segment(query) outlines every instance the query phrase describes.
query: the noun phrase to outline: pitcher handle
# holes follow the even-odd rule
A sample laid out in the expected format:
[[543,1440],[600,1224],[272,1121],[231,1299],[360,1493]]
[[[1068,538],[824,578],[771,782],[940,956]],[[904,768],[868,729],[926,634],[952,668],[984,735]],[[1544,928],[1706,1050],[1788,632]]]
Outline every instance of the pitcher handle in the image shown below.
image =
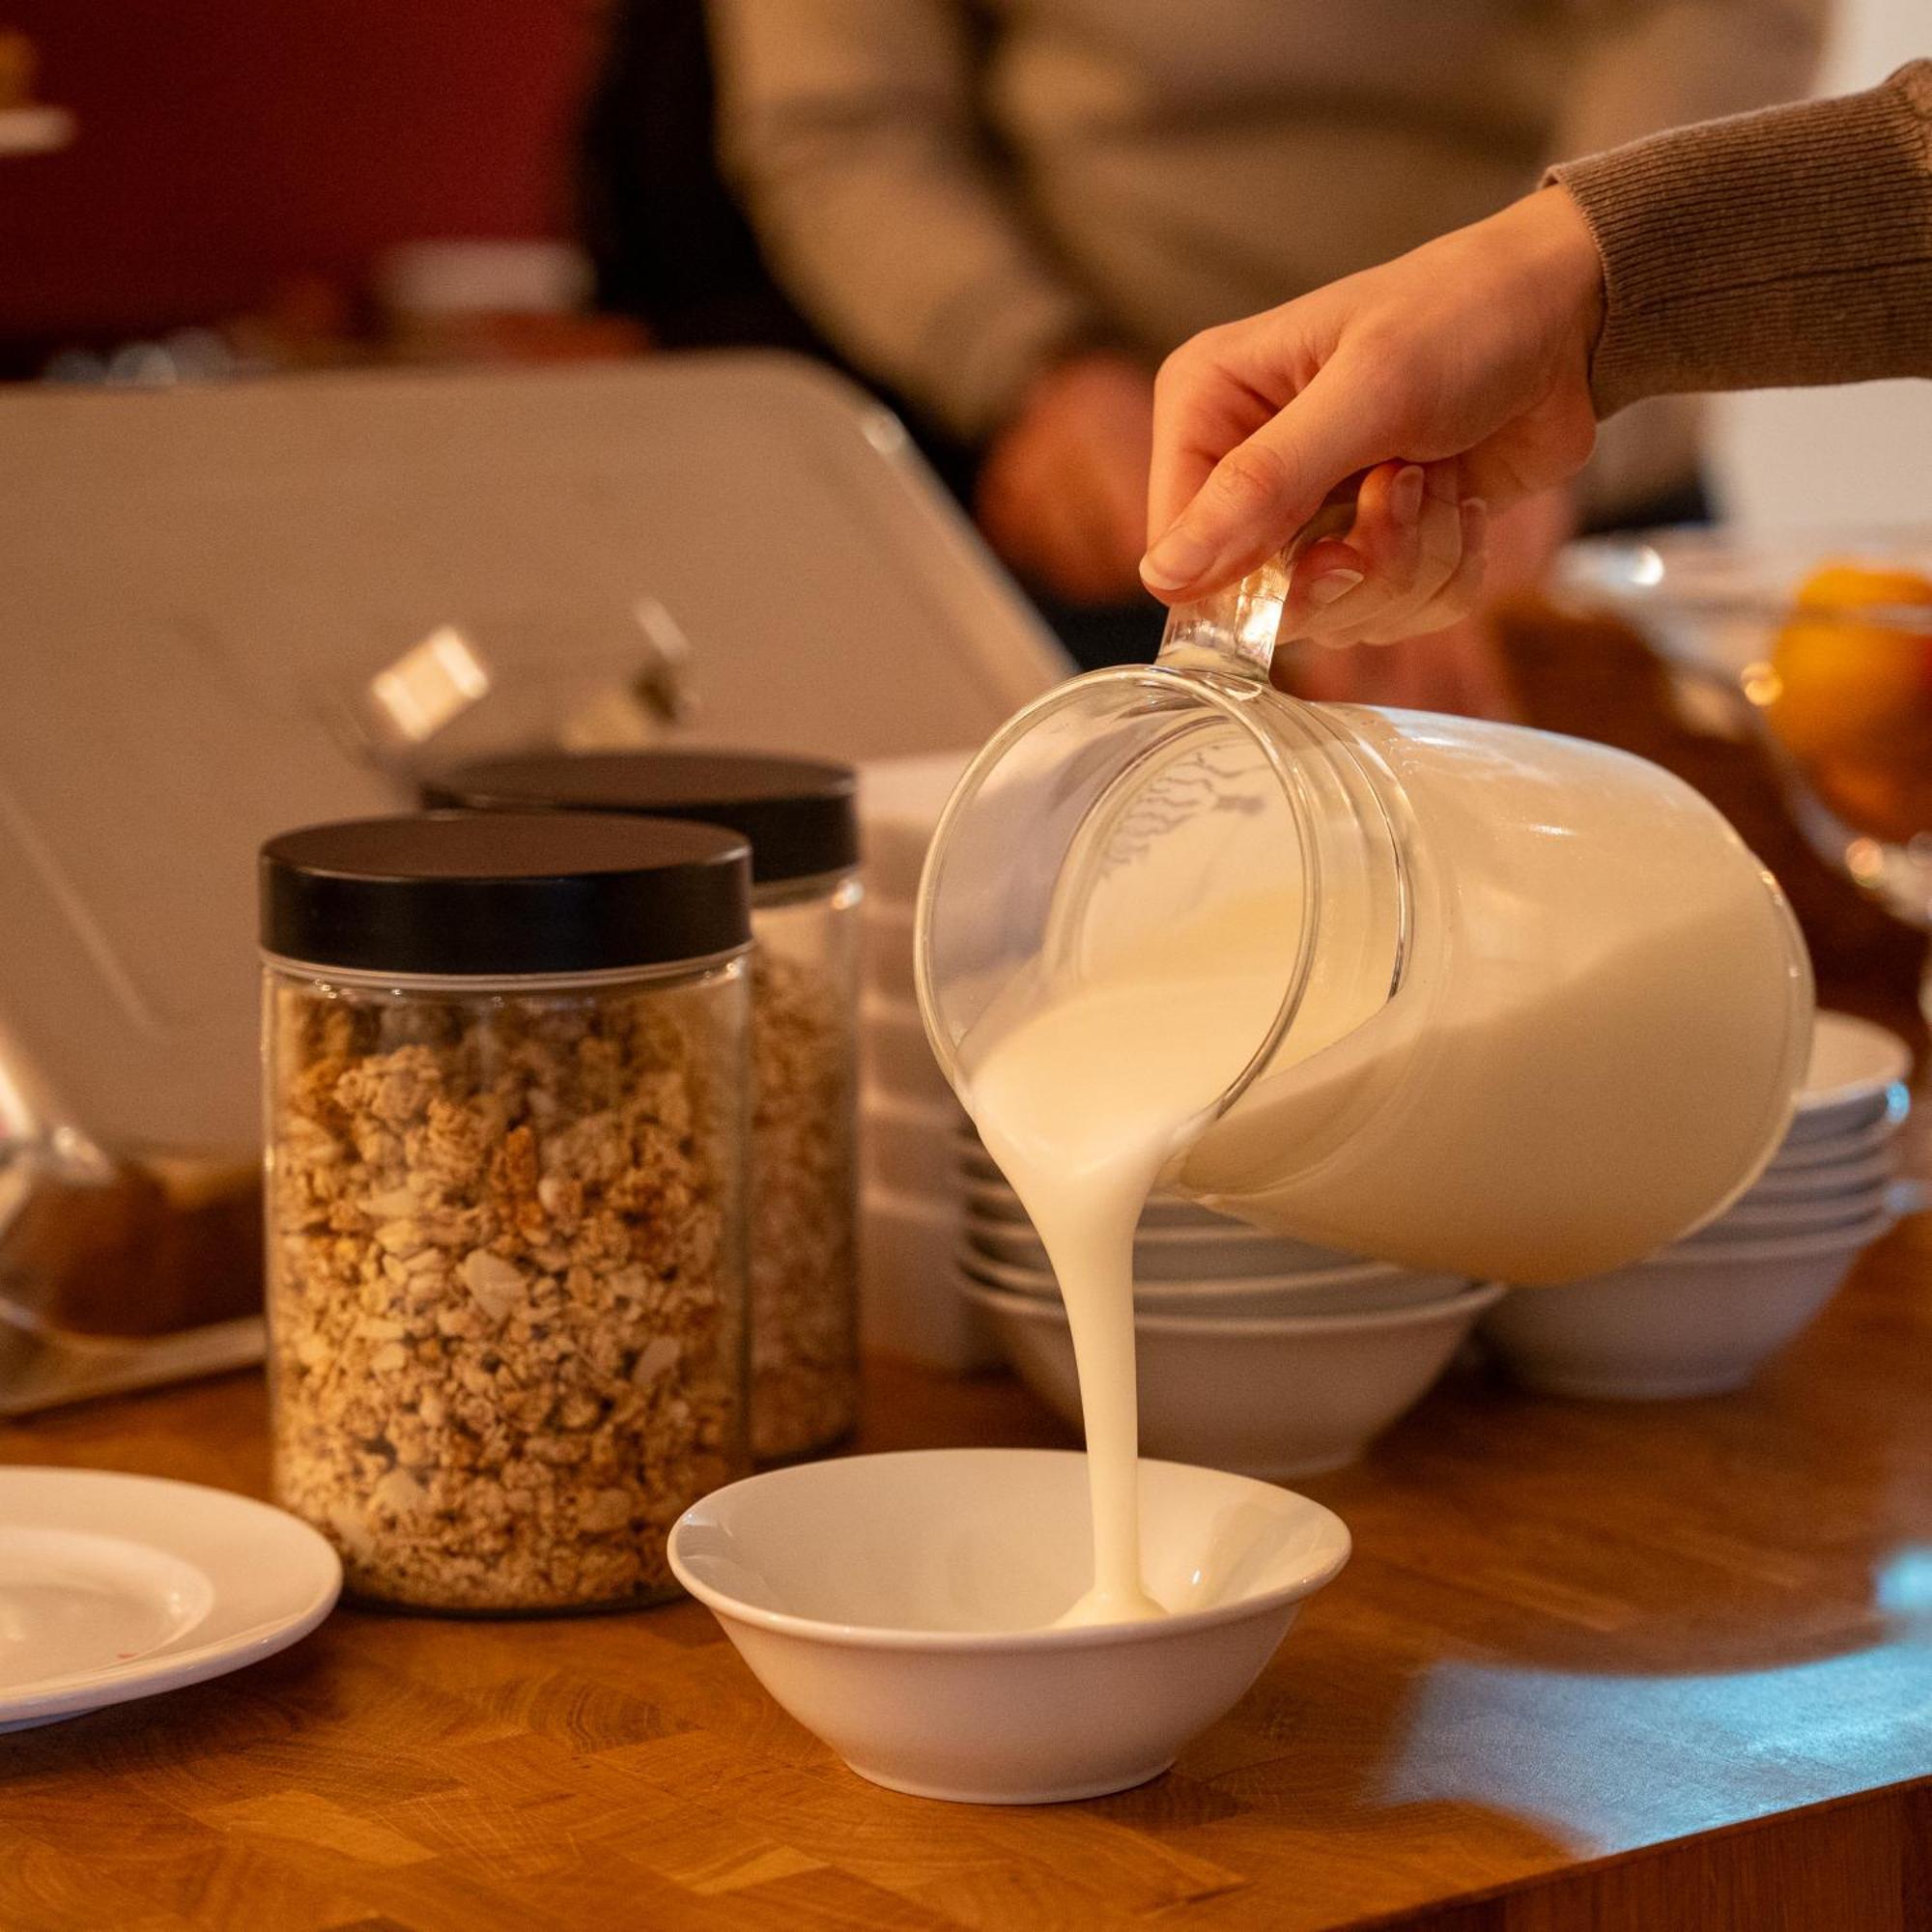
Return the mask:
[[1352,524],[1357,508],[1352,481],[1345,493],[1329,498],[1282,549],[1246,577],[1205,599],[1173,608],[1168,614],[1156,662],[1173,668],[1215,671],[1249,681],[1267,682],[1296,559],[1317,540],[1344,533]]

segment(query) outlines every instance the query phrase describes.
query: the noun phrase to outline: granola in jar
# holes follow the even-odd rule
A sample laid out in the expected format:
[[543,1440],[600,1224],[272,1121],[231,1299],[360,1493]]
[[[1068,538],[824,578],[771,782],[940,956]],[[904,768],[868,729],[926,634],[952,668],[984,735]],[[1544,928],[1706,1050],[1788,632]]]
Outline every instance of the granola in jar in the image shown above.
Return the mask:
[[[752,1172],[750,1269],[753,1450],[760,1463],[805,1454],[845,1436],[856,1425],[859,1394],[856,1220],[856,1020],[839,957],[826,957],[811,932],[791,933],[785,906],[761,897],[755,904],[752,1012]],[[815,925],[819,913],[806,908],[803,923]]]
[[[355,1592],[392,1603],[448,1610],[542,1611],[645,1601],[673,1592],[664,1540],[679,1513],[745,1467],[743,1228],[747,1094],[743,846],[727,834],[587,818],[520,835],[516,821],[428,818],[297,834],[269,847],[269,1287],[276,1494],[332,1540]],[[600,864],[637,875],[591,916],[579,894],[510,893],[505,917],[544,922],[534,937],[484,944],[476,972],[452,973],[451,957],[476,958],[489,918],[435,919],[413,945],[395,906],[412,885],[430,913],[506,893],[503,879],[447,874],[467,858],[532,879],[578,879]],[[317,878],[358,867],[392,923],[376,942],[408,964],[384,974],[359,958],[317,960],[341,920],[302,920]],[[736,856],[737,914],[717,876]],[[577,916],[596,928],[573,946],[560,923]]]

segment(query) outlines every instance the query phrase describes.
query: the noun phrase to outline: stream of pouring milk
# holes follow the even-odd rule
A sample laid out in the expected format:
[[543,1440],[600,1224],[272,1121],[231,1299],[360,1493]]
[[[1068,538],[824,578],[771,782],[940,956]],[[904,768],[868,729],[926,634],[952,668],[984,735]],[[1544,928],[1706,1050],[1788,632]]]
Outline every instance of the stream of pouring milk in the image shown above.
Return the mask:
[[1283,993],[1278,946],[1288,909],[1238,906],[1139,951],[1063,997],[1026,1004],[1016,995],[983,1022],[962,1057],[968,1069],[963,1097],[988,1151],[1023,1203],[1052,1262],[1067,1312],[1080,1383],[1092,1492],[1094,1571],[1093,1587],[1062,1623],[1104,1623],[1164,1614],[1142,1581],[1139,1544],[1132,1263],[1135,1229],[1155,1180],[1265,1037]]

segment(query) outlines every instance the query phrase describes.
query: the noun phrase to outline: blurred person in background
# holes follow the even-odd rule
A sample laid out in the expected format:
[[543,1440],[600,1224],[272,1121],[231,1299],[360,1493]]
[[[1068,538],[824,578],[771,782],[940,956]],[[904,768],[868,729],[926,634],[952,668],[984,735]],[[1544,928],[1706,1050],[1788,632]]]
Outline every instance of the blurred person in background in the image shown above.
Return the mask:
[[[1156,364],[1202,328],[1276,304],[1494,212],[1525,190],[1549,159],[1803,93],[1818,55],[1825,0],[1368,0],[1344,8],[1254,0],[707,0],[720,153],[763,255],[790,302],[849,366],[978,458],[969,497],[988,539],[1041,597],[1078,655],[1093,662],[1146,654],[1153,630],[1137,594]],[[1625,416],[1582,489],[1548,492],[1498,518],[1489,535],[1490,582],[1500,591],[1531,583],[1580,517],[1598,527],[1698,513],[1694,419],[1670,400]],[[1507,703],[1479,624],[1387,652],[1328,654],[1312,694],[1494,711]]]

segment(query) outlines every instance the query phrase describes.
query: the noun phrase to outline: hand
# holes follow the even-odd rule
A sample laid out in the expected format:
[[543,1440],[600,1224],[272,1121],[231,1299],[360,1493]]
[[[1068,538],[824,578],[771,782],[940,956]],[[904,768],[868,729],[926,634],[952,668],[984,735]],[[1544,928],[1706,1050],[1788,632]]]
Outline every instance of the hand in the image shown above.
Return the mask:
[[1094,352],[1048,368],[1030,387],[1013,421],[995,439],[980,472],[976,500],[977,519],[995,549],[1021,575],[1072,603],[1100,604],[1130,601],[1140,593],[1137,567],[1145,536],[1146,482],[1152,444],[1153,381],[1147,368],[1123,355]]
[[1297,564],[1288,630],[1370,642],[1443,625],[1474,607],[1486,516],[1577,472],[1595,440],[1587,366],[1604,309],[1601,262],[1582,215],[1565,190],[1552,187],[1399,259],[1247,321],[1204,332],[1170,356],[1157,378],[1149,529],[1155,539],[1141,566],[1144,582],[1165,602],[1191,601],[1243,575],[1287,542],[1338,486],[1361,472],[1360,511],[1348,537],[1314,544]]
[[[1520,712],[1487,605],[1444,628],[1379,646],[1321,640],[1292,645],[1277,653],[1273,680],[1285,691],[1319,701],[1378,704],[1508,720]],[[1525,498],[1494,519],[1482,549],[1488,601],[1536,592],[1563,543],[1574,533],[1577,515],[1572,492],[1558,487]]]

